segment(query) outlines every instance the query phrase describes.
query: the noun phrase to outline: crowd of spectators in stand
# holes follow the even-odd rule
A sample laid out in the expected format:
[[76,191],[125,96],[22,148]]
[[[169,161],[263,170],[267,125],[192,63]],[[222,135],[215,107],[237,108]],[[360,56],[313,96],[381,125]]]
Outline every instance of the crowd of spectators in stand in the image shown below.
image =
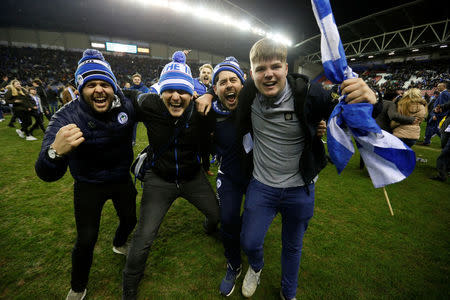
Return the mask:
[[374,85],[382,78],[376,75],[382,73],[391,74],[384,77],[386,81],[377,87],[386,90],[399,90],[404,89],[404,84],[414,76],[417,78],[411,81],[407,89],[414,88],[430,91],[436,87],[438,83],[448,80],[450,73],[450,62],[449,58],[444,60],[432,61],[411,61],[390,63],[386,65],[380,65],[374,66],[370,69],[364,71],[361,75],[364,80],[370,84]]
[[[72,82],[76,67],[80,56],[80,52],[37,48],[25,48],[8,47],[2,46],[0,49],[0,74],[21,80],[24,86],[30,85],[32,80],[39,77],[43,82],[52,87],[61,87],[67,83]],[[131,82],[131,78],[132,74],[139,73],[142,77],[143,83],[149,86],[157,80],[159,75],[158,70],[170,61],[167,59],[156,59],[143,56],[121,55],[116,55],[110,54],[108,58],[112,68],[115,72],[119,84],[123,87],[126,82]],[[198,69],[201,64],[189,62],[193,77],[198,77]]]

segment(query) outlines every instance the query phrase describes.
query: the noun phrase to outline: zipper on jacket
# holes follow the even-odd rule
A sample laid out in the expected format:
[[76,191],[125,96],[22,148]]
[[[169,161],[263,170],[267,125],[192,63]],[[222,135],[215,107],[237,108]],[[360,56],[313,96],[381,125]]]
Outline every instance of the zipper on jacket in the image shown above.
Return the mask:
[[175,146],[174,150],[175,160],[176,174],[176,178],[177,188],[178,186],[179,169],[178,161],[178,159],[177,155],[178,157],[177,146],[177,138],[175,138],[174,142]]

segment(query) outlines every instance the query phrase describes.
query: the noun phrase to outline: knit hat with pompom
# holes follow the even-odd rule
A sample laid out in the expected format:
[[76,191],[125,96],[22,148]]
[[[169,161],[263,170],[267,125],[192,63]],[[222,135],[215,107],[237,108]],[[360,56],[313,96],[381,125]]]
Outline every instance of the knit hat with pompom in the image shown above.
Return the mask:
[[173,54],[172,58],[172,62],[166,64],[164,68],[161,73],[159,81],[160,89],[160,95],[166,90],[182,90],[187,92],[192,96],[194,89],[194,83],[191,72],[190,68],[186,63],[186,56],[182,51],[178,51]]

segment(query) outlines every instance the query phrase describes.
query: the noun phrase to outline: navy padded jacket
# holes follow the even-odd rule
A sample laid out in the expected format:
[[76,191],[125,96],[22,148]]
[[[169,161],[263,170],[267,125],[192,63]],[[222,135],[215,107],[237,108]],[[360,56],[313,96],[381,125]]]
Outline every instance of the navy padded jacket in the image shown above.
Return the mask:
[[[134,106],[131,100],[125,98],[119,89],[118,95],[120,106],[112,108],[104,114],[96,114],[91,108],[81,97],[68,103],[54,114],[45,133],[40,153],[35,165],[36,174],[44,181],[56,181],[64,175],[68,165],[73,178],[77,181],[91,183],[114,183],[123,182],[131,179],[130,172],[130,167],[133,160],[132,137],[132,132],[136,117]],[[76,124],[83,133],[85,141],[70,153],[59,160],[51,160],[47,154],[48,147],[52,144],[58,131],[62,127],[72,123]]]

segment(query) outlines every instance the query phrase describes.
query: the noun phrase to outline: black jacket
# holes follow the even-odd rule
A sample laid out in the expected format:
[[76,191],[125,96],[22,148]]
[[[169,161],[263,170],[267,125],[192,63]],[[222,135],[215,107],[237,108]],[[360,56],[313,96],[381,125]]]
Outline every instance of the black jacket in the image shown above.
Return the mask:
[[[34,105],[35,107],[35,103],[34,101],[26,91],[27,90],[23,89],[21,90],[25,93],[23,95],[19,93],[15,96],[12,95],[12,90],[8,89],[5,95],[5,101],[9,104],[13,104],[13,107],[15,111],[27,111],[33,107]],[[15,102],[18,101],[20,102]]]
[[199,151],[208,147],[208,138],[209,132],[206,118],[199,115],[195,107],[194,101],[192,100],[181,117],[177,118],[172,117],[158,94],[147,93],[139,95],[137,102],[138,104],[137,112],[139,121],[142,121],[146,125],[149,144],[151,147],[150,156],[151,158],[154,154],[157,158],[151,167],[154,172],[165,180],[171,182],[179,182],[191,179],[201,168]]
[[[288,74],[287,80],[292,90],[294,98],[294,108],[305,136],[305,146],[299,161],[299,167],[303,180],[306,184],[311,183],[317,174],[325,167],[327,163],[325,151],[321,138],[317,137],[316,133],[318,124],[321,120],[328,120],[329,117],[337,102],[333,100],[330,92],[323,89],[319,83],[310,82],[307,76],[300,74]],[[248,132],[252,133],[251,114],[251,106],[256,95],[257,90],[252,79],[246,81],[244,87],[240,92],[236,118],[239,136],[243,137]],[[252,155],[252,151],[243,159],[249,176],[250,174],[253,167]],[[381,110],[380,101],[374,108],[374,115],[378,115]]]

